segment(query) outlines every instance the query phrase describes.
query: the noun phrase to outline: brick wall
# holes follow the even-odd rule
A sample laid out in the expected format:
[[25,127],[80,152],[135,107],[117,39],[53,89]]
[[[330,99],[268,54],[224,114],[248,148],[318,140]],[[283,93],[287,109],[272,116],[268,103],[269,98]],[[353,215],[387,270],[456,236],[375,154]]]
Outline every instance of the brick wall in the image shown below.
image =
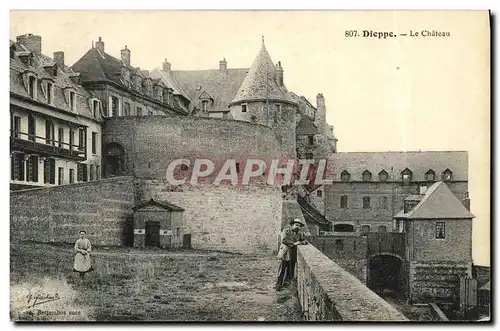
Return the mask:
[[159,201],[167,201],[185,209],[183,217],[185,229],[191,233],[192,239],[192,247],[198,249],[208,249],[246,253],[250,253],[275,250],[282,220],[282,201],[281,190],[277,187],[264,185],[260,186],[227,187],[205,185],[196,187],[182,186],[168,186],[165,180],[136,180],[136,197],[139,202],[152,198]]
[[[364,236],[356,236],[345,234],[346,235],[322,236],[315,236],[311,242],[314,246],[329,258],[337,263],[341,267],[356,277],[364,284],[366,284],[367,278],[367,238]],[[338,240],[342,243],[337,244]]]
[[359,280],[343,269],[312,245],[298,247],[297,275],[298,293],[305,320],[318,321],[407,321],[407,318],[368,288]]
[[92,244],[97,245],[122,245],[125,225],[132,215],[133,199],[133,182],[131,177],[117,177],[117,178],[91,182],[11,192],[10,199],[10,230],[12,242],[27,240],[29,241],[74,243],[78,236],[79,230],[85,230]]

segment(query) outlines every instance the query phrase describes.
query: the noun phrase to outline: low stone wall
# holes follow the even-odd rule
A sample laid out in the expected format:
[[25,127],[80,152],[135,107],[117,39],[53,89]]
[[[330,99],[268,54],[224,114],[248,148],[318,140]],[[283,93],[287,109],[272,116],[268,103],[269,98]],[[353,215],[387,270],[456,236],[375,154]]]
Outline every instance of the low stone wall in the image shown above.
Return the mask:
[[10,192],[10,228],[11,242],[26,241],[74,243],[78,237],[79,230],[85,230],[90,241],[95,245],[101,245],[118,246],[123,245],[126,226],[126,222],[131,220],[134,201],[132,177],[117,177],[110,179],[44,188],[30,189]]
[[297,278],[299,299],[304,313],[304,319],[312,321],[409,321],[406,317],[368,288],[358,279],[343,269],[312,245],[306,245],[298,247]]

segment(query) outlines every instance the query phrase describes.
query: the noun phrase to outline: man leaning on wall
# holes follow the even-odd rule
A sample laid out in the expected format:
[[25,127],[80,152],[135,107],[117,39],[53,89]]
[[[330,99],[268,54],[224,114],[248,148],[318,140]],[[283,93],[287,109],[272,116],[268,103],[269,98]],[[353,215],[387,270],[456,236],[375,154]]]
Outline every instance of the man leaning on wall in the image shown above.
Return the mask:
[[305,225],[303,221],[299,218],[296,218],[291,221],[290,226],[285,228],[280,235],[281,241],[280,248],[277,256],[280,261],[280,264],[275,289],[279,291],[284,287],[287,287],[292,282],[294,275],[295,265],[297,261],[297,246],[308,244],[302,231],[300,231]]

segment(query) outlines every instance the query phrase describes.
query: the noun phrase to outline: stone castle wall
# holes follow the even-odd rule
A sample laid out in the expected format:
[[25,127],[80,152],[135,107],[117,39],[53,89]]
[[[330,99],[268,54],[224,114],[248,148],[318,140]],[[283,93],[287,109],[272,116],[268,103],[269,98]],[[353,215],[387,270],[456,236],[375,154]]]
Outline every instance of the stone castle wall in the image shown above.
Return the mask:
[[282,197],[280,187],[263,185],[237,187],[227,186],[223,187],[204,185],[198,187],[178,186],[170,186],[165,181],[155,180],[135,180],[136,198],[140,200],[148,200],[152,198],[159,201],[167,201],[185,209],[183,217],[184,223],[187,232],[191,233],[192,248],[238,252],[242,253],[271,252],[276,249],[277,238],[281,230],[282,214]]
[[78,239],[80,230],[85,230],[90,241],[93,245],[119,246],[123,244],[128,222],[131,220],[134,201],[133,190],[133,181],[131,177],[118,177],[112,179],[44,188],[24,190],[11,192],[10,199],[10,226],[11,242],[22,241],[56,242],[73,243]]

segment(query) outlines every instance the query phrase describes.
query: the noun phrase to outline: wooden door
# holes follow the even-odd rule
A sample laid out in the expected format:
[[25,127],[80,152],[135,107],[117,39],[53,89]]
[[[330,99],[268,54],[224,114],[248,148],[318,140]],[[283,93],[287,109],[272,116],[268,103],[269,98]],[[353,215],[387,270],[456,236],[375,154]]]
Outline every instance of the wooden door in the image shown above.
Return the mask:
[[145,246],[159,247],[160,245],[160,222],[150,221],[146,222],[145,229]]

